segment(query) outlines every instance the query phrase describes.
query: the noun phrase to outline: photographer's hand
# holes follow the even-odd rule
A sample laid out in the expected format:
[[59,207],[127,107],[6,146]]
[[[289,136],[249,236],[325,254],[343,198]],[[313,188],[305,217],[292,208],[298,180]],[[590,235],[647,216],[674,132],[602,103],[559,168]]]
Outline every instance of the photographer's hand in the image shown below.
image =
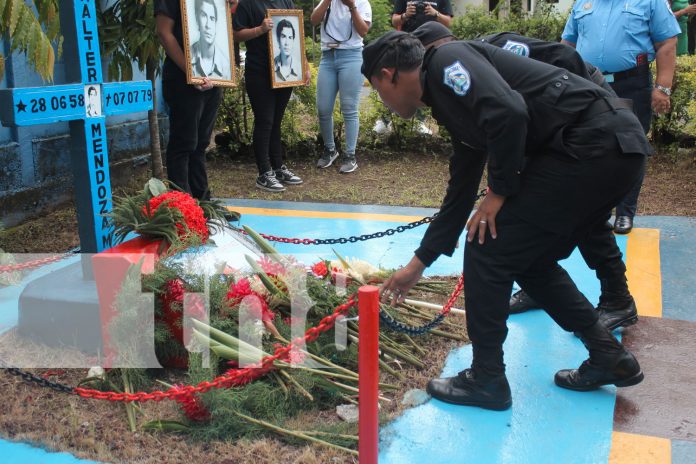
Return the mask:
[[404,18],[410,18],[416,15],[416,7],[415,2],[408,2],[406,10],[403,14]]
[[440,14],[439,13],[430,3],[426,3],[425,6],[424,12],[426,16],[432,16],[436,17]]

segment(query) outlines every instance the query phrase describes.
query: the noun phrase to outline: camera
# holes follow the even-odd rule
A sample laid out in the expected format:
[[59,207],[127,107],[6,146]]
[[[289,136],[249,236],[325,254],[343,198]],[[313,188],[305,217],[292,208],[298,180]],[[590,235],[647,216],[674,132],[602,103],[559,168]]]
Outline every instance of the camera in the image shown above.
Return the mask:
[[426,4],[425,0],[415,0],[408,3],[415,5],[416,13],[416,15],[423,15],[425,11]]

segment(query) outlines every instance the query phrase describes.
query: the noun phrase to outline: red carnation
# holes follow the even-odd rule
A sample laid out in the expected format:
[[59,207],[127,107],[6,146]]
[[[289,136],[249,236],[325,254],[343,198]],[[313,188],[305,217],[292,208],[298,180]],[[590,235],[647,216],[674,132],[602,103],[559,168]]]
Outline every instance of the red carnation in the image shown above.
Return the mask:
[[[177,232],[177,236],[182,239],[186,238],[191,234],[198,235],[204,244],[209,236],[209,232],[206,219],[203,210],[195,199],[186,193],[178,191],[170,191],[154,197],[148,201],[151,215],[163,204],[170,209],[176,209],[181,213],[183,220],[183,224],[179,223],[176,224]],[[143,207],[143,213],[148,217],[147,207]]]
[[266,256],[262,256],[257,262],[266,274],[271,275],[281,275],[285,274],[285,269],[283,265],[277,262],[270,259]]
[[[227,295],[227,299],[232,307],[236,307],[244,301],[249,305],[252,315],[265,321],[271,321],[275,318],[275,314],[268,306],[268,304],[264,297],[252,290],[248,279],[242,278],[237,283],[230,285],[230,290]],[[245,299],[250,296],[254,298]]]
[[183,393],[174,396],[175,401],[179,404],[185,416],[190,420],[194,422],[206,422],[211,418],[211,414],[197,395],[186,392],[185,394],[182,385],[173,385],[172,390],[180,391]]
[[311,270],[314,275],[320,278],[325,278],[328,273],[328,269],[326,264],[324,261],[320,261],[311,266]]

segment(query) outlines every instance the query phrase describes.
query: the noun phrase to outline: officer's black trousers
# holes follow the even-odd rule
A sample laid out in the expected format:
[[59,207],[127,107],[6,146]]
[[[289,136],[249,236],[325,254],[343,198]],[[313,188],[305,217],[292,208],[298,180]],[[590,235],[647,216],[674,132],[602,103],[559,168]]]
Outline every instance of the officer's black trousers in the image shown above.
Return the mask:
[[509,297],[515,280],[533,299],[537,301],[562,328],[568,331],[582,330],[594,324],[598,318],[593,306],[579,291],[567,273],[558,265],[558,261],[567,257],[579,242],[586,239],[604,225],[610,211],[631,188],[639,175],[644,159],[643,155],[622,153],[613,128],[624,124],[633,125],[640,136],[638,123],[632,114],[629,119],[620,111],[616,114],[608,113],[569,130],[561,143],[531,158],[522,175],[522,186],[518,194],[508,199],[496,218],[498,238],[494,240],[488,235],[483,246],[476,241],[466,244],[464,261],[467,325],[474,352],[474,368],[494,375],[504,372],[502,346],[507,334],[506,322],[509,312]]
[[202,92],[189,85],[182,79],[167,79],[162,82],[164,99],[169,107],[169,140],[166,153],[167,174],[170,181],[197,199],[210,199],[206,164],[206,150],[209,145],[216,118],[218,108],[222,99],[222,90],[218,87]]

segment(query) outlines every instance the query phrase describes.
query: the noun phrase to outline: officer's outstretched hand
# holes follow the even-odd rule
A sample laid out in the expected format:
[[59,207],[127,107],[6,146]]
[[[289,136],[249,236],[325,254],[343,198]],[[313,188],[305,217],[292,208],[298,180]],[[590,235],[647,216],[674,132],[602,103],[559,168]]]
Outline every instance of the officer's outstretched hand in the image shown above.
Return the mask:
[[487,193],[476,212],[472,215],[468,222],[466,227],[468,231],[467,236],[467,242],[472,242],[478,232],[478,240],[479,244],[484,244],[486,231],[489,228],[492,239],[497,239],[497,233],[495,219],[498,213],[502,207],[505,201],[505,197],[497,194],[490,190]]
[[414,256],[408,264],[394,273],[391,277],[384,282],[380,290],[380,296],[381,302],[393,306],[404,301],[410,289],[419,281],[426,266],[420,260],[417,256]]

